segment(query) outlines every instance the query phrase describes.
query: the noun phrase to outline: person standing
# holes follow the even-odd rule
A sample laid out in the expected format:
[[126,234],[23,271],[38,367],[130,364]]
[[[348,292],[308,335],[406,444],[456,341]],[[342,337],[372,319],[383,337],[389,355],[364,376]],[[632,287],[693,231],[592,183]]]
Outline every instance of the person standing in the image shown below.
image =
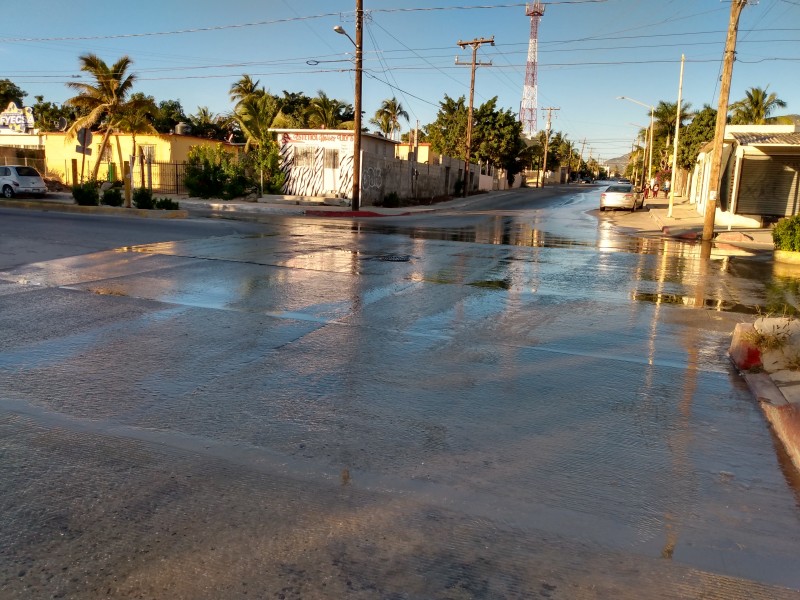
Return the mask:
[[658,182],[655,182],[652,186],[652,194],[654,199],[658,198],[659,187]]

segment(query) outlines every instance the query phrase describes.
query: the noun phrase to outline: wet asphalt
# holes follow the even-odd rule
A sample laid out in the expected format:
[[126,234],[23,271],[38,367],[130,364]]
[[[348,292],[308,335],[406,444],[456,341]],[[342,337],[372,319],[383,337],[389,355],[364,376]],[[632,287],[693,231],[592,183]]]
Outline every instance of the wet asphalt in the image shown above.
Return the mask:
[[0,596],[4,598],[800,598],[800,482],[725,354],[734,323],[789,302],[795,285],[757,253],[703,255],[702,246],[653,235],[632,236],[620,231],[613,215],[593,212],[599,191],[590,188],[533,200],[522,192],[503,196],[502,205],[431,215],[364,220],[273,218],[238,229],[199,231],[129,245],[139,227],[106,242],[108,250],[86,247],[34,262],[11,261],[0,276]]

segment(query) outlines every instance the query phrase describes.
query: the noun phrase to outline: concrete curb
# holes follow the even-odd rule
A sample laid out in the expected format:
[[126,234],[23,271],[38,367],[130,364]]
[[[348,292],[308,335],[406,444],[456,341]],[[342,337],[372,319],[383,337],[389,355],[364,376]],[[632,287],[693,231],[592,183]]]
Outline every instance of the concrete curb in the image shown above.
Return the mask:
[[184,209],[174,210],[151,210],[105,206],[85,206],[74,204],[67,204],[55,202],[39,201],[1,200],[0,207],[29,209],[47,212],[61,212],[79,214],[88,214],[112,216],[122,216],[144,218],[167,219],[188,218],[188,211]]
[[748,369],[760,367],[762,361],[760,350],[747,340],[747,332],[755,329],[752,323],[739,323],[735,328],[729,352],[729,356],[734,365],[746,381],[751,392],[758,402],[767,420],[798,471],[800,471],[800,404],[790,402],[769,374],[765,372],[749,372]]

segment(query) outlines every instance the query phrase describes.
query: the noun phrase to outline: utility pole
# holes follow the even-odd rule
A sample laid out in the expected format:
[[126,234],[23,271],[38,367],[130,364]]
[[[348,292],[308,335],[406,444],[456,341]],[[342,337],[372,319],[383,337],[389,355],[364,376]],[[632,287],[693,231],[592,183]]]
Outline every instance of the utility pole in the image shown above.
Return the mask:
[[548,148],[549,144],[549,138],[551,127],[551,120],[552,112],[560,110],[560,108],[548,107],[542,109],[543,113],[547,112],[546,131],[544,151],[542,165],[542,180],[541,187],[545,187]]
[[353,180],[353,197],[351,205],[353,211],[358,211],[360,207],[361,150],[362,108],[362,83],[363,33],[363,0],[356,0],[355,47],[355,77],[354,132]]
[[471,78],[467,128],[466,138],[465,161],[463,196],[467,197],[470,183],[470,164],[471,142],[473,123],[473,113],[475,74],[477,66],[492,66],[491,61],[487,62],[477,62],[477,52],[481,45],[487,43],[494,46],[494,35],[492,38],[486,39],[487,38],[474,39],[470,41],[458,41],[457,44],[462,50],[468,46],[472,46],[472,59],[471,63],[461,63],[456,56],[455,65],[467,65],[471,66]]
[[725,128],[728,110],[728,105],[737,37],[739,17],[748,0],[731,0],[731,11],[726,42],[717,113],[713,151],[709,179],[709,192],[705,208],[702,241],[710,241],[713,236],[715,215],[720,185],[720,174]]
[[578,168],[579,173],[580,175],[581,166],[582,161],[583,163],[583,156],[586,143],[586,137],[582,142]]
[[681,126],[682,102],[682,92],[684,69],[685,57],[682,53],[679,82],[676,117],[675,134],[673,149],[673,157],[669,196],[669,204],[667,216],[672,218],[675,191],[677,170],[680,124]]

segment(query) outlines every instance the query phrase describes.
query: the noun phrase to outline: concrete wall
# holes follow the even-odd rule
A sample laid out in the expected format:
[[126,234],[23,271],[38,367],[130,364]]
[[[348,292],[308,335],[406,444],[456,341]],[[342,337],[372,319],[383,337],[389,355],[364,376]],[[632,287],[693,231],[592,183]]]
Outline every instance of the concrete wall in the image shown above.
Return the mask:
[[[454,194],[456,182],[463,172],[463,161],[441,156],[440,164],[422,164],[404,160],[383,158],[364,153],[362,157],[361,186],[361,202],[363,206],[381,204],[387,194],[394,192],[402,199],[413,198],[423,199]],[[478,190],[478,167],[473,165],[474,189]]]

